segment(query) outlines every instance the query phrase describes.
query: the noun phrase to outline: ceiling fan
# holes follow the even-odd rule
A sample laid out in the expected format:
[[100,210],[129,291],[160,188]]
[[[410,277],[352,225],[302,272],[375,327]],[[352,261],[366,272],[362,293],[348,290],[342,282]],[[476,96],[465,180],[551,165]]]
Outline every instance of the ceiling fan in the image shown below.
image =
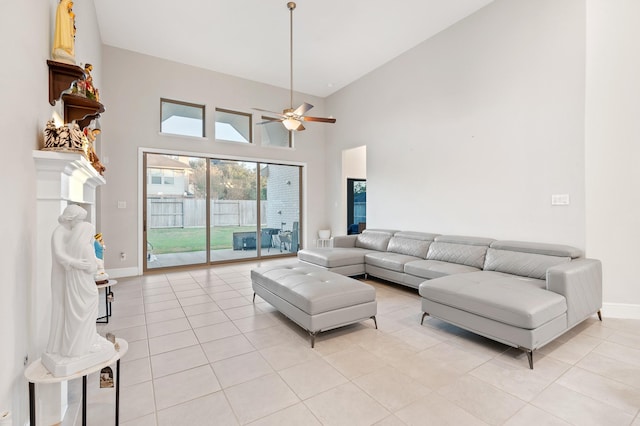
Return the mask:
[[313,122],[336,123],[336,118],[313,117],[304,115],[314,106],[306,102],[295,109],[293,107],[293,12],[296,7],[296,2],[288,2],[287,7],[290,12],[290,107],[285,109],[280,113],[258,108],[253,109],[269,113],[278,116],[278,119],[269,119],[268,120],[257,124],[265,124],[277,121],[282,122],[285,128],[290,131],[301,131],[306,129],[301,122],[306,121]]

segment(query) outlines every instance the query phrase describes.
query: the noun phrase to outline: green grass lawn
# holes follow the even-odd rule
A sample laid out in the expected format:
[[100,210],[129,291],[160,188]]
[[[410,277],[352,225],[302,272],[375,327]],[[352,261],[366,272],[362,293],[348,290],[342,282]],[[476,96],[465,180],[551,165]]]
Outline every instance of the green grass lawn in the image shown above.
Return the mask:
[[[173,228],[151,229],[147,231],[147,239],[153,245],[152,254],[160,254],[184,252],[201,251],[206,250],[206,228],[200,227],[198,228]],[[233,232],[242,232],[255,231],[255,227],[249,226],[241,227],[235,227],[215,227],[212,231],[211,236],[212,240],[211,245],[211,250],[226,249],[232,249],[233,245]]]

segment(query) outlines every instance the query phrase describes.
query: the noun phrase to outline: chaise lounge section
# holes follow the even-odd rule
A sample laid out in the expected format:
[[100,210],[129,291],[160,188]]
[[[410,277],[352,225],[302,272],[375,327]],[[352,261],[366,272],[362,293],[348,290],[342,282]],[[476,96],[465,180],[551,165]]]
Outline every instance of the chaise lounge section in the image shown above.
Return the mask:
[[599,260],[584,258],[580,249],[563,245],[513,241],[498,241],[490,238],[444,235],[415,232],[380,230],[366,230],[360,235],[334,238],[335,248],[305,249],[298,253],[299,260],[327,270],[343,273],[366,274],[418,289],[422,300],[422,322],[427,315],[443,320],[475,333],[523,350],[527,353],[530,368],[533,368],[533,351],[543,346],[594,314],[601,319],[602,293],[602,267]]

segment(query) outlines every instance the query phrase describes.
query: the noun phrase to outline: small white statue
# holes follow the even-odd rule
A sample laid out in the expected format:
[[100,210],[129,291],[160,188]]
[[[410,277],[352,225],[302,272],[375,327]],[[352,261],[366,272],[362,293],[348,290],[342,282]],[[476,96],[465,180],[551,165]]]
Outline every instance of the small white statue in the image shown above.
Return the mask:
[[97,233],[94,237],[94,244],[95,254],[97,265],[97,269],[96,273],[94,277],[96,284],[108,284],[108,275],[105,271],[104,266],[104,250],[106,250],[106,246],[104,243],[102,233]]
[[66,376],[108,360],[115,354],[113,345],[97,333],[95,322],[98,315],[98,291],[95,284],[94,277],[97,267],[93,242],[95,231],[93,225],[82,220],[87,214],[80,206],[68,206],[59,218],[60,226],[53,232],[52,241],[53,265],[52,270],[52,317],[51,332],[46,352],[42,355],[42,364],[55,376]]

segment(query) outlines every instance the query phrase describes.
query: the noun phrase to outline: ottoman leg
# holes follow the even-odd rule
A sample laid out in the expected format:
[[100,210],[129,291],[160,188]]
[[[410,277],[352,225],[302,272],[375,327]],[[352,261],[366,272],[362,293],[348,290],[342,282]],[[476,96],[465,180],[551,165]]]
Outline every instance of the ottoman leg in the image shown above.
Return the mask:
[[253,295],[253,299],[252,301],[255,305],[255,300],[256,294],[254,291]]
[[376,329],[378,329],[376,317],[375,315],[370,318],[373,319],[375,326]]
[[310,332],[309,330],[309,334],[311,339],[311,348],[314,348],[316,335],[317,335],[317,332]]
[[427,312],[424,312],[421,319],[421,325],[423,325],[424,318],[429,315]]

